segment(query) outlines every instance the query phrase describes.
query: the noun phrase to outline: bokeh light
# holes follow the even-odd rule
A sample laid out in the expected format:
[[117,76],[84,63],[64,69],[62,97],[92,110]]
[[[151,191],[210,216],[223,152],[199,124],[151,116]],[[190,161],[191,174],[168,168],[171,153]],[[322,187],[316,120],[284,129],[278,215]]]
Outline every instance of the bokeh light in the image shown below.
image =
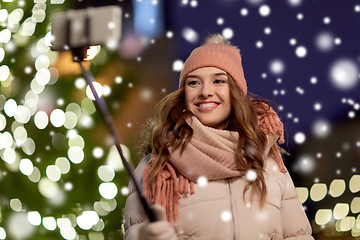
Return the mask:
[[349,188],[352,193],[356,193],[360,191],[360,175],[353,175],[350,180],[349,183]]
[[351,207],[351,212],[355,214],[360,212],[360,197],[355,197],[351,202],[350,209]]
[[28,213],[28,219],[29,223],[35,226],[39,226],[41,223],[41,216],[38,211],[31,211],[29,212]]
[[199,36],[197,32],[193,29],[189,27],[185,27],[182,31],[182,37],[187,41],[190,43],[195,43],[199,40]]
[[51,75],[49,70],[45,68],[42,68],[38,70],[35,76],[36,82],[41,86],[43,86],[49,83],[50,81]]
[[285,64],[282,60],[278,59],[275,59],[271,61],[269,67],[270,72],[275,75],[279,75],[283,73],[285,69]]
[[51,231],[55,230],[57,225],[56,226],[56,221],[54,217],[45,217],[42,219],[42,223],[44,227],[44,228],[50,231]]
[[40,181],[41,175],[40,170],[36,167],[34,167],[32,173],[28,176],[29,180],[35,183],[36,183]]
[[334,35],[329,32],[320,32],[316,37],[315,42],[317,49],[324,52],[327,52],[333,49],[334,47],[335,42],[334,41]]
[[60,169],[55,165],[49,165],[46,169],[46,174],[49,179],[55,182],[60,180],[61,174]]
[[69,172],[70,170],[70,163],[68,159],[64,157],[60,157],[56,159],[55,164],[58,168],[62,174],[65,174]]
[[178,72],[180,72],[182,70],[183,66],[183,61],[181,60],[176,60],[174,61],[172,67],[173,65],[173,71]]
[[4,30],[0,31],[0,43],[6,43],[10,41],[11,37],[11,31],[8,29],[2,29]]
[[7,65],[3,65],[1,66],[0,67],[0,81],[5,81],[9,78],[10,74],[10,70],[8,66]]
[[7,231],[10,238],[17,239],[25,239],[32,235],[35,230],[35,227],[29,223],[27,216],[27,213],[23,212],[18,212],[20,213],[15,213],[10,215],[7,222],[8,228],[7,226]]
[[112,181],[114,179],[115,175],[114,169],[110,166],[104,165],[98,168],[98,175],[101,180],[107,182]]
[[39,191],[44,197],[49,198],[53,198],[57,196],[59,192],[59,187],[57,183],[45,177],[44,177],[39,181],[38,186]]
[[16,198],[17,199],[11,199],[10,202],[10,208],[14,211],[19,212],[23,210],[23,208],[22,204],[20,200]]
[[14,150],[15,149],[10,148],[6,148],[3,153],[2,157],[4,161],[10,164],[13,164],[15,162],[16,158],[16,154]]
[[52,111],[50,115],[50,120],[51,124],[55,127],[60,127],[64,125],[66,119],[65,114],[61,109],[56,109]]
[[327,194],[327,188],[326,184],[322,183],[316,183],[311,187],[310,192],[310,199],[311,197],[312,201],[317,202],[323,199]]
[[60,228],[60,233],[63,238],[69,240],[75,239],[77,235],[77,234],[74,228],[70,227],[66,228]]
[[75,146],[71,147],[70,147],[68,151],[68,156],[71,162],[77,164],[81,163],[84,159],[84,153],[81,147]]
[[72,226],[72,224],[69,218],[63,217],[62,218],[58,218],[56,221],[57,225],[60,229],[67,228],[73,227]]
[[79,135],[74,135],[76,136],[72,136],[69,140],[69,147],[76,147],[76,146],[81,148],[82,149],[84,148],[85,144],[85,142],[83,138]]
[[75,113],[75,114],[77,117],[78,119],[81,115],[81,108],[78,104],[74,103],[70,103],[66,108],[66,112],[71,112]]
[[353,60],[349,59],[340,59],[335,61],[332,65],[329,70],[329,74],[331,82],[334,86],[335,87],[340,90],[348,90],[353,88],[359,81],[358,74],[359,76],[359,71],[357,65]]
[[270,6],[266,5],[263,5],[259,7],[259,12],[260,16],[265,17],[269,16],[271,12],[271,10]]
[[349,212],[349,204],[345,203],[337,203],[334,208],[333,213],[334,219],[338,220],[343,218],[346,217]]
[[287,2],[290,6],[295,7],[299,7],[303,2],[303,0],[287,0]]
[[[120,171],[124,169],[120,155],[116,147],[117,146],[112,146],[109,150],[109,152],[107,158],[106,164],[110,166],[116,171]],[[129,161],[131,160],[130,155],[130,150],[125,145],[121,145],[124,157]]]
[[322,119],[318,119],[313,123],[312,130],[313,135],[319,138],[324,138],[328,136],[331,132],[331,125],[329,121]]
[[14,130],[13,135],[15,140],[18,145],[22,145],[25,142],[27,138],[27,132],[25,128],[21,126],[18,127]]
[[31,163],[31,160],[27,159],[22,159],[20,162],[19,166],[19,170],[25,175],[29,176],[33,171],[33,167],[34,168],[32,161]]
[[31,114],[29,108],[28,108],[24,106],[19,105],[17,108],[16,112],[14,116],[14,117],[17,122],[25,124],[26,123],[30,120],[30,116]]
[[334,179],[331,183],[329,189],[329,193],[333,198],[338,197],[342,195],[345,191],[346,187],[345,181],[342,179]]
[[75,81],[75,87],[79,89],[83,89],[86,85],[86,82],[84,78],[80,77],[81,78],[77,78]]
[[68,112],[65,112],[65,118],[64,127],[68,129],[74,129],[77,124],[77,116],[74,112],[70,111],[66,111]]
[[300,58],[304,58],[307,54],[307,48],[303,46],[298,46],[295,51],[296,56]]
[[309,194],[309,192],[308,188],[304,187],[296,187],[296,189],[299,201],[303,204],[308,198]]
[[6,232],[4,228],[2,227],[0,227],[0,239],[2,240],[6,239]]
[[294,166],[294,170],[299,171],[304,174],[306,174],[310,173],[314,171],[316,162],[315,162],[314,158],[310,155],[300,155],[296,161],[296,163]]
[[246,16],[250,13],[249,12],[247,8],[244,8],[240,9],[240,15],[245,16]]
[[230,28],[225,28],[224,30],[223,28],[222,35],[225,37],[223,38],[229,39],[233,38],[234,34],[234,31]]
[[303,144],[305,142],[306,138],[305,134],[302,132],[297,132],[294,136],[294,141],[298,144]]
[[0,114],[0,131],[1,131],[6,127],[6,123],[7,123],[6,119],[4,115]]
[[99,186],[99,192],[102,197],[106,199],[114,199],[118,192],[117,186],[113,183],[111,182],[107,182],[105,183],[101,183]]
[[324,225],[330,222],[332,218],[332,210],[330,209],[320,209],[316,212],[315,216],[315,220],[316,224],[320,225]]
[[353,227],[355,223],[355,217],[351,216],[347,216],[349,217],[344,217],[344,218],[340,220],[340,230],[341,232],[345,232],[350,231]]
[[17,108],[17,104],[14,99],[8,99],[4,105],[4,110],[6,114],[8,117],[12,117],[16,114]]
[[84,211],[81,215],[77,217],[77,222],[78,226],[82,229],[87,230],[91,229],[94,225],[98,223],[99,219],[99,218],[98,214],[94,211]]
[[[93,81],[95,82],[92,82],[95,89],[96,93],[98,96],[99,97],[101,97],[103,94],[103,87],[100,83]],[[95,98],[92,92],[90,87],[88,85],[86,88],[86,94],[89,99],[94,100],[95,100]]]

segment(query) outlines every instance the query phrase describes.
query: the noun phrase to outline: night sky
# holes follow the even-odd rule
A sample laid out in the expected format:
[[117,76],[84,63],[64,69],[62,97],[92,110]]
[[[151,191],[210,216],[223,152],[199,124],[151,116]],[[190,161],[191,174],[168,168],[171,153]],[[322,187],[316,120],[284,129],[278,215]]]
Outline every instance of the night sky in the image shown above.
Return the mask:
[[[174,33],[174,38],[177,43],[176,50],[177,59],[184,61],[192,49],[200,45],[204,37],[210,33],[221,33],[241,49],[244,69],[249,91],[276,103],[280,117],[285,125],[286,136],[290,145],[303,143],[303,135],[307,139],[314,135],[320,137],[329,135],[333,126],[351,118],[355,118],[359,113],[359,96],[360,88],[358,76],[359,49],[358,45],[360,38],[360,5],[358,1],[349,0],[345,1],[336,0],[280,1],[244,0],[240,1],[230,0],[210,0],[208,1],[171,1],[167,7],[166,12],[167,28]],[[318,123],[317,134],[313,134],[313,126]]]

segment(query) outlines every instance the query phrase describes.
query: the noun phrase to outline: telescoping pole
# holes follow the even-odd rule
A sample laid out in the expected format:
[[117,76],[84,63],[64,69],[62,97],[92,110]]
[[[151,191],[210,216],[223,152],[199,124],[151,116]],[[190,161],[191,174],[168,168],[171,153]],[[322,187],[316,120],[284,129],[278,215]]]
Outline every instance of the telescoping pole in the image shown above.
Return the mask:
[[90,71],[86,70],[81,61],[79,61],[80,66],[85,79],[91,90],[95,99],[97,106],[104,121],[114,141],[114,143],[120,155],[123,164],[126,171],[129,175],[134,184],[136,189],[138,193],[139,199],[145,211],[148,216],[150,222],[156,221],[155,215],[151,210],[148,203],[145,198],[143,192],[142,188],[138,180],[134,174],[134,168],[129,163],[124,156],[121,147],[119,138],[116,132],[115,126],[106,104],[106,103],[103,97],[99,97],[97,93],[93,84],[94,78]]

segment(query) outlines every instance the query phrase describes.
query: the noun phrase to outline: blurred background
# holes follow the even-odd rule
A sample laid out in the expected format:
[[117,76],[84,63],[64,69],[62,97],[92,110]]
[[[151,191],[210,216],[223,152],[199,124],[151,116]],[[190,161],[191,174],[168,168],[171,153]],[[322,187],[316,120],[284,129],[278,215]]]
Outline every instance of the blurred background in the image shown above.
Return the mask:
[[113,117],[127,157],[135,165],[140,161],[141,129],[152,115],[155,104],[166,95],[177,88],[179,73],[185,60],[192,50],[201,44],[204,37],[210,33],[220,33],[241,49],[244,69],[249,91],[273,102],[285,127],[286,143],[281,146],[291,154],[284,158],[312,227],[315,239],[360,239],[360,102],[359,64],[360,58],[360,2],[356,0],[181,0],[93,0],[2,0],[0,6],[0,239],[122,239],[123,209],[128,191],[127,186],[129,179],[123,168],[118,154],[89,93],[78,64],[73,63],[71,53],[50,51],[51,17],[56,13],[72,9],[113,5],[122,7],[122,37],[120,42],[93,47],[90,54],[93,59],[87,65],[94,75]]

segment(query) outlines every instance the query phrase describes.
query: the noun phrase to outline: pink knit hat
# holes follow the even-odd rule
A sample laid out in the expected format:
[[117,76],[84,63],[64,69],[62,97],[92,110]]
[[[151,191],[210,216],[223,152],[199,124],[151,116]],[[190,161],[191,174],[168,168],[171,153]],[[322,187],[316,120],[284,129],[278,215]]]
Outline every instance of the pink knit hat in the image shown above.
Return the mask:
[[189,57],[185,62],[182,70],[180,75],[179,88],[183,87],[185,83],[186,76],[193,71],[200,68],[205,67],[215,67],[221,69],[229,74],[235,81],[243,92],[247,95],[247,86],[241,62],[240,50],[233,46],[222,44],[212,43],[208,43],[197,48],[193,50]]

